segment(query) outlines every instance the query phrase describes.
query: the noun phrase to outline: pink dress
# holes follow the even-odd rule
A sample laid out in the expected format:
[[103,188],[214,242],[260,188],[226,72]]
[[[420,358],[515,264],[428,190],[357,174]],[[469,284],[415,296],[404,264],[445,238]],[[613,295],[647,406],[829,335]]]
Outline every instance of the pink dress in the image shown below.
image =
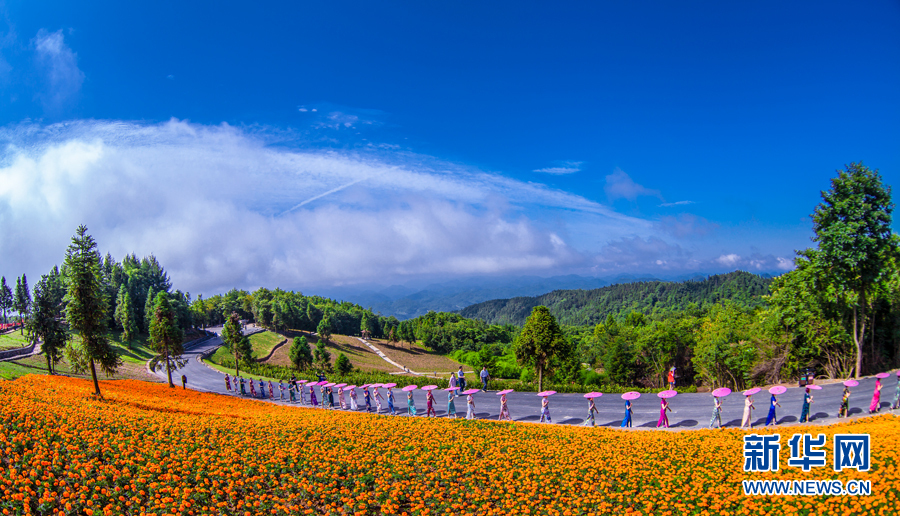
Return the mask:
[[665,399],[661,399],[660,417],[658,422],[657,427],[663,426],[668,429],[669,425],[667,415],[667,409],[668,405]]
[[880,402],[880,396],[881,384],[880,379],[877,379],[875,389],[873,396],[872,401],[869,408],[870,412],[874,412],[878,410]]

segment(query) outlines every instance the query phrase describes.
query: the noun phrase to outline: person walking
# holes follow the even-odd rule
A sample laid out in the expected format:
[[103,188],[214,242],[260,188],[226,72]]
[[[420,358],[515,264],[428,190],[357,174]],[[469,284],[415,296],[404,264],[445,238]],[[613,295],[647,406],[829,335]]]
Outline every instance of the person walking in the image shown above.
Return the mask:
[[293,383],[289,383],[288,386],[290,402],[293,403],[296,401],[295,396],[295,387]]
[[245,385],[245,381],[243,377],[239,377],[240,391],[241,396],[247,395],[246,394]]
[[391,416],[392,415],[396,415],[396,414],[394,406],[394,397],[392,387],[388,387],[388,395],[387,393],[388,399],[387,398],[388,404],[388,408]]
[[371,408],[371,402],[369,390],[369,386],[367,385],[363,385],[363,391],[364,399],[366,410],[366,412],[370,412]]
[[669,422],[667,412],[671,410],[668,403],[667,399],[661,397],[661,402],[660,417],[658,421],[657,428],[659,428],[662,426],[665,428],[669,428]]
[[841,402],[838,413],[837,417],[839,418],[848,417],[849,413],[849,399],[851,392],[848,386],[844,386]]
[[893,409],[900,408],[900,370],[897,371],[897,382],[895,394],[894,401],[891,407],[893,411]]
[[742,420],[740,429],[745,427],[752,428],[752,412],[754,408],[753,400],[751,395],[747,395],[745,398],[745,403]]
[[542,423],[546,422],[552,424],[552,421],[549,408],[549,396],[545,396],[542,398],[541,415],[540,422]]
[[226,389],[229,393],[232,392],[230,376],[226,373],[225,375],[225,379]]
[[249,380],[250,394],[252,398],[255,398],[256,396],[255,382],[251,377]]
[[305,391],[303,387],[303,383],[299,383],[299,382],[295,380],[292,382],[298,395],[300,403],[305,405],[307,404],[305,396]]
[[268,386],[269,394],[271,399],[274,399],[274,388],[271,380],[268,381]]
[[588,398],[589,401],[588,414],[587,418],[583,424],[586,426],[589,424],[592,428],[596,426],[595,415],[598,411],[596,407],[594,398]]
[[668,380],[669,388],[670,390],[674,390],[675,386],[675,374],[676,370],[675,366],[672,366],[669,371],[668,374]]
[[314,383],[309,383],[310,402],[312,406],[318,406],[318,401],[315,392],[315,387],[317,384],[317,382],[312,382]]
[[498,420],[499,421],[507,420],[505,421],[511,421],[511,418],[509,412],[506,394],[501,394],[500,401],[501,406],[500,407],[500,412]]
[[717,424],[717,428],[722,429],[721,415],[721,411],[723,403],[718,397],[714,397],[714,410],[713,410],[709,426],[712,429],[714,424]]
[[459,393],[457,395],[461,395],[461,391],[466,389],[466,382],[463,369],[463,366],[460,366],[457,372],[458,380]]
[[455,400],[455,394],[454,390],[448,390],[448,409],[447,418],[456,418],[456,412],[454,398]]
[[427,403],[426,417],[436,417],[436,412],[434,408],[434,397],[431,389],[426,392],[426,405]]
[[280,400],[284,401],[284,394],[285,386],[283,381],[280,381],[279,384],[280,396]]
[[408,411],[408,416],[415,417],[417,413],[413,397],[413,391],[407,391],[408,401],[407,399]]
[[772,394],[770,400],[770,405],[768,415],[766,421],[765,426],[773,425],[777,425],[776,407],[780,407],[775,394]]
[[487,369],[485,365],[482,370],[480,374],[480,376],[483,386],[482,385],[482,390],[483,392],[487,392],[488,382],[489,378],[489,374]]
[[449,382],[449,387],[454,394],[454,395],[458,395],[458,382],[457,377],[455,372],[454,371],[451,375]]
[[328,388],[327,386],[327,391],[329,404],[329,408],[331,409],[335,409],[336,407],[334,397],[334,390],[333,386],[329,386]]
[[475,419],[474,412],[475,407],[473,394],[467,394],[467,412],[466,419]]
[[349,393],[350,405],[350,410],[355,411],[359,410],[358,409],[357,396],[355,389],[356,388],[352,388]]
[[801,412],[800,421],[801,423],[810,421],[810,405],[813,401],[813,397],[808,386],[805,390],[804,399]]
[[383,400],[383,396],[379,393],[378,388],[379,387],[375,387],[373,391],[373,395],[376,406],[376,413],[380,413],[381,409],[382,409],[382,405],[381,401]]
[[347,407],[345,399],[344,387],[343,386],[339,388],[338,393],[338,398],[340,407],[343,411],[347,409]]
[[621,428],[631,428],[633,424],[633,413],[631,400],[626,400],[625,409],[625,415],[621,424]]
[[871,403],[870,402],[869,413],[872,414],[877,413],[880,409],[880,395],[882,387],[881,383],[880,378],[876,378],[875,390],[874,391]]

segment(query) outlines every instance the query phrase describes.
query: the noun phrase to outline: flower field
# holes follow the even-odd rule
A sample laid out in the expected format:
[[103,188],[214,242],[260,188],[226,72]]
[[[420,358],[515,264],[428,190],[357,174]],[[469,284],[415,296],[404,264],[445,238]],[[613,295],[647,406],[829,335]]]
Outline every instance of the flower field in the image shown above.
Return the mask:
[[[814,468],[809,472],[786,466],[786,438],[796,430],[782,428],[782,470],[772,473],[743,473],[743,432],[735,429],[675,432],[655,431],[625,431],[561,426],[379,416],[281,406],[133,381],[102,381],[105,400],[93,399],[88,381],[57,377],[29,376],[0,384],[0,508],[3,514],[408,514],[828,514],[896,514],[900,476],[897,465],[900,419],[889,415],[810,430],[814,433],[869,433],[872,437],[872,469],[867,472]],[[741,490],[741,479],[871,479],[873,495],[860,497],[745,497]]]

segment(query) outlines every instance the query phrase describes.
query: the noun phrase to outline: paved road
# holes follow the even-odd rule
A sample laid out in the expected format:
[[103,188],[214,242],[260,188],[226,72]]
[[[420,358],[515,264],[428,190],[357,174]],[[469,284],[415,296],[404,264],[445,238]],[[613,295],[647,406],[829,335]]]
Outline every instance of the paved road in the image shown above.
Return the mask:
[[[217,336],[184,353],[189,362],[182,368],[173,372],[173,381],[179,385],[182,373],[188,377],[188,388],[229,395],[225,388],[224,375],[199,361],[199,356],[223,344]],[[669,415],[671,428],[696,429],[708,427],[714,401],[709,394],[680,394],[669,401],[674,412]],[[551,415],[555,424],[584,424],[588,402],[581,394],[558,394],[550,397]],[[843,386],[839,383],[823,385],[823,390],[813,391],[812,424],[835,423]],[[532,393],[514,392],[508,395],[508,403],[513,421],[539,422],[541,398]],[[598,411],[596,422],[598,426],[619,427],[624,414],[624,403],[619,394],[608,394],[596,400]],[[633,403],[633,423],[635,428],[655,428],[659,415],[660,400],[653,394],[645,394]],[[785,424],[797,423],[801,411],[803,388],[789,388],[786,393],[778,397],[781,407],[778,411],[778,422]],[[866,415],[872,396],[875,378],[860,379],[860,386],[853,388],[850,401],[851,416]],[[724,399],[722,422],[727,427],[738,427],[743,413],[743,395],[734,393]],[[475,394],[476,418],[497,419],[499,412],[499,397],[493,392]],[[754,427],[764,425],[768,409],[769,394],[765,391],[755,395]],[[897,384],[897,377],[893,375],[884,381],[881,399],[882,412],[889,411]],[[445,391],[435,391],[437,415],[444,416],[447,410],[447,395]],[[419,416],[425,413],[425,393],[416,389],[414,398]],[[395,389],[398,413],[406,415],[406,394]],[[465,397],[455,399],[458,416],[464,417],[466,410]],[[165,370],[156,375],[165,378]],[[358,400],[362,401],[362,393],[358,390]]]

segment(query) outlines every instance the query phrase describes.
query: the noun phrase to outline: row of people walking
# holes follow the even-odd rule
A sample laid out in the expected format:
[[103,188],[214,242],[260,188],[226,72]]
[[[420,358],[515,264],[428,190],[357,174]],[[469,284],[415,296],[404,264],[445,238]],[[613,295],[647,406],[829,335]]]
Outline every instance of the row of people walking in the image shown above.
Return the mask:
[[[275,399],[275,390],[277,385],[279,400],[332,409],[373,411],[378,414],[384,410],[389,415],[398,415],[394,391],[395,383],[377,383],[358,386],[329,382],[321,374],[318,381],[298,380],[293,377],[286,383],[232,377],[225,374],[226,389],[230,392],[249,397]],[[466,395],[466,419],[474,419],[475,403],[474,394],[484,390],[475,388],[461,391],[457,383],[452,381],[451,387],[443,389],[447,394],[447,418],[457,418],[455,398],[460,395]],[[722,428],[722,411],[725,398],[733,392],[727,388],[719,388],[712,392],[714,405],[709,428]],[[660,413],[656,428],[669,428],[668,413],[673,411],[668,401],[678,394],[675,390],[669,389],[656,394],[660,399]],[[777,396],[787,391],[785,386],[776,386],[769,389],[770,397],[768,414],[764,426],[778,425],[776,409],[781,408]],[[755,409],[753,396],[762,390],[757,387],[743,392],[744,397],[744,408],[740,428],[752,428],[752,414]],[[814,401],[811,391],[822,389],[820,385],[809,385],[805,389],[799,422],[811,422],[811,406]],[[625,413],[620,427],[629,428],[633,423],[633,401],[641,397],[639,392],[629,392],[621,395],[625,403]],[[597,410],[595,400],[604,395],[598,391],[583,395],[588,401],[587,416],[583,424],[587,426],[595,426]],[[552,423],[549,399],[556,391],[545,391],[537,394],[541,398],[540,423]],[[435,384],[420,388],[426,392],[426,417],[437,417],[434,391],[439,389]],[[850,388],[859,385],[856,380],[846,380],[838,417],[848,417]],[[881,379],[889,377],[889,373],[881,373],[876,376],[876,386],[869,409],[870,414],[878,412],[880,408]],[[514,391],[508,389],[496,393],[500,398],[500,409],[499,420],[512,421],[506,395]],[[407,393],[406,415],[411,416],[419,415],[412,392],[419,388],[413,384],[401,389]],[[900,371],[897,371],[898,380],[892,408],[900,408]],[[357,389],[362,391],[362,404],[358,400]]]

